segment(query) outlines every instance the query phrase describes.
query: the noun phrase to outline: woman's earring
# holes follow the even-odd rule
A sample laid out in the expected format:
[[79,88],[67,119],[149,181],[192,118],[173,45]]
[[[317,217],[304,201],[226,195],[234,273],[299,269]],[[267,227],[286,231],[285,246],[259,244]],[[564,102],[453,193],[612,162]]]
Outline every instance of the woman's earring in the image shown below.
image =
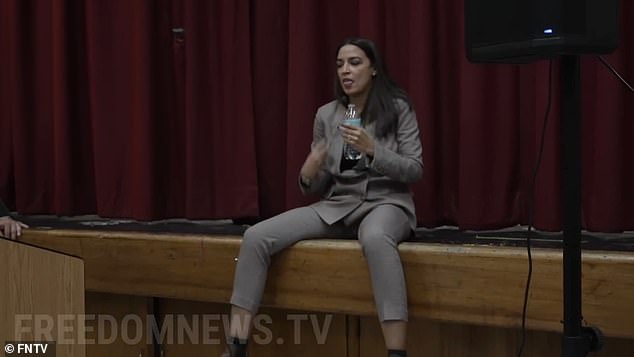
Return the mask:
[[375,70],[372,74],[373,78],[374,77],[376,76],[376,72]]

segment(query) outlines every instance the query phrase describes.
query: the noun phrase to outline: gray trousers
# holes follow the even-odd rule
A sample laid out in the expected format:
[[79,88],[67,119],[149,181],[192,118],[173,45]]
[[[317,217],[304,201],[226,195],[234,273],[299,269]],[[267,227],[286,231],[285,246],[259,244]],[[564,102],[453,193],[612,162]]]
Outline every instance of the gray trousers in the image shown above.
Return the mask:
[[255,314],[258,310],[263,292],[272,255],[301,240],[315,238],[350,238],[357,234],[368,264],[377,312],[380,321],[397,320],[408,320],[406,284],[397,244],[412,234],[408,218],[401,208],[393,205],[386,204],[377,206],[358,222],[349,226],[340,221],[330,225],[326,224],[312,208],[304,207],[293,209],[252,226],[245,232],[239,254],[235,275],[231,304],[247,310]]

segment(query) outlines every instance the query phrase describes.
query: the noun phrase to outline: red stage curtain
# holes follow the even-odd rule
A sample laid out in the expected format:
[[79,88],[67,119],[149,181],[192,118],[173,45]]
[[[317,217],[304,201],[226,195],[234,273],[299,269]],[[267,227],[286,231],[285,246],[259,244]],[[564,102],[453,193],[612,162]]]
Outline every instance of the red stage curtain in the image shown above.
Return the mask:
[[[393,77],[411,94],[422,131],[425,178],[414,187],[419,223],[426,226],[453,224],[465,229],[488,229],[526,223],[530,181],[539,146],[539,136],[547,101],[548,63],[544,61],[526,66],[469,64],[464,57],[462,0],[439,1],[425,0],[384,1],[380,0],[215,0],[196,2],[181,0],[92,1],[82,0],[4,0],[0,5],[0,106],[0,196],[22,213],[80,214],[93,212],[103,216],[148,219],[175,217],[200,218],[264,218],[315,199],[300,197],[296,175],[309,149],[313,116],[318,106],[332,99],[335,47],[345,36],[362,35],[374,39],[382,50]],[[583,227],[595,231],[634,230],[633,97],[592,55],[583,58]],[[535,189],[536,228],[548,230],[561,229],[560,143],[558,66],[555,62],[552,110],[546,135],[544,158]],[[631,1],[621,1],[621,47],[606,59],[634,82],[634,6]],[[184,33],[173,33],[172,28],[184,28]]]
[[[1,31],[9,33],[1,65],[13,80],[4,87],[14,110],[2,112],[1,124],[11,127],[11,134],[4,133],[3,147],[13,154],[2,162],[3,195],[15,191],[15,203],[20,213],[45,213],[64,214],[97,213],[103,216],[148,219],[168,217],[208,218],[258,215],[258,188],[256,172],[251,76],[249,5],[247,0],[205,2],[174,4],[169,1],[58,1],[35,1],[3,0],[5,22]],[[185,28],[184,38],[172,32],[172,28]]]

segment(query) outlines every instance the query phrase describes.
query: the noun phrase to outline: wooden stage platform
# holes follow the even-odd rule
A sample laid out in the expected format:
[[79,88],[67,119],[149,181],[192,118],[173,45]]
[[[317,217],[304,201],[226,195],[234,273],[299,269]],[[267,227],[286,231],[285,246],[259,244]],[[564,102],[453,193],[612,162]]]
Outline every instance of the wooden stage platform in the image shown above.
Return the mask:
[[[214,311],[224,313],[231,291],[235,261],[240,245],[240,234],[202,234],[101,230],[89,229],[34,228],[25,231],[20,241],[80,257],[84,260],[88,311],[92,307],[94,313],[133,311],[144,314],[169,313],[192,315]],[[515,356],[519,340],[523,297],[528,265],[525,247],[416,241],[400,244],[400,250],[406,273],[411,318],[409,343],[412,356]],[[383,356],[381,336],[376,319],[366,264],[358,243],[353,240],[319,240],[301,242],[274,258],[264,299],[264,311],[273,315],[294,312],[318,312],[321,317],[333,315],[333,336],[326,344],[265,345],[253,346],[256,356],[286,355],[319,356],[327,353],[334,357]],[[588,324],[599,327],[607,337],[606,349],[595,356],[634,356],[634,251],[586,250],[583,254],[583,314]],[[533,248],[533,273],[526,323],[530,331],[526,356],[557,356],[562,325],[562,253],[560,248]],[[164,345],[145,346],[144,352],[150,355],[160,348],[166,356],[213,355],[222,346]],[[92,356],[108,355],[107,346],[94,346]],[[277,330],[290,334],[288,324]]]

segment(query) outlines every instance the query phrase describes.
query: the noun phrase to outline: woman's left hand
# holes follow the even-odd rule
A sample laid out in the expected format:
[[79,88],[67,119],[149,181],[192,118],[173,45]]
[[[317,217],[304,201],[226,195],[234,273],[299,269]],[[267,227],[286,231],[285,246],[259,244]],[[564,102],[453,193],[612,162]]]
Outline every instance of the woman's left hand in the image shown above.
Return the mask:
[[341,133],[345,143],[352,145],[356,149],[364,153],[369,156],[374,156],[374,141],[372,137],[366,132],[364,128],[355,126],[351,126],[342,124],[340,127]]

